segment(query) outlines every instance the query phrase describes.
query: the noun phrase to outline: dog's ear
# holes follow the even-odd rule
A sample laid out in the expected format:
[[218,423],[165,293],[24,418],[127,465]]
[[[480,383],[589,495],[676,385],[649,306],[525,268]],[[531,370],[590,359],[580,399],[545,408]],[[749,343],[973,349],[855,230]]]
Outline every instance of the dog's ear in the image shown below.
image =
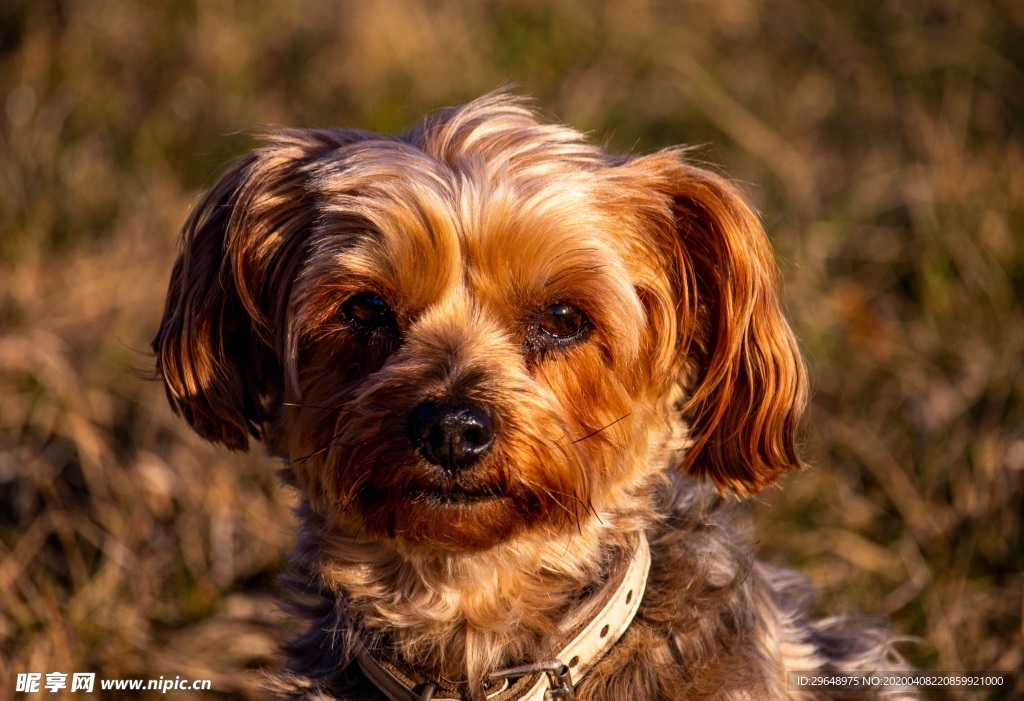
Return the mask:
[[156,373],[163,379],[171,406],[204,438],[238,450],[246,450],[251,436],[256,436],[280,396],[280,332],[290,288],[316,216],[315,194],[310,185],[312,166],[328,152],[355,138],[356,133],[282,129],[268,135],[268,144],[234,162],[206,194],[187,220],[182,233],[182,247],[173,268],[162,321],[152,345],[156,358]]
[[680,341],[676,347],[675,365],[689,396],[682,410],[688,421],[691,442],[683,468],[692,474],[706,476],[721,489],[747,496],[775,482],[782,473],[804,466],[796,451],[797,425],[806,400],[806,375],[793,333],[780,307],[778,273],[771,246],[758,220],[734,187],[721,177],[685,162],[680,153],[670,151],[647,157],[671,206],[673,225],[662,230],[661,254],[669,258],[668,275],[674,288],[675,324]]

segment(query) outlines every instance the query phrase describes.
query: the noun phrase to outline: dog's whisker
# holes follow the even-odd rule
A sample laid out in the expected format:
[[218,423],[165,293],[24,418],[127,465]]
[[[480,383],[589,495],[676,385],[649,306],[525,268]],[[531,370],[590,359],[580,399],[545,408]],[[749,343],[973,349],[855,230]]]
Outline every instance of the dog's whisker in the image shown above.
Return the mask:
[[542,486],[540,487],[551,499],[558,506],[568,515],[570,523],[575,525],[580,535],[582,535],[581,523],[577,513],[568,509],[556,495],[565,496],[569,496]]
[[345,447],[349,447],[353,444],[348,444],[337,440],[344,434],[340,433],[334,435],[324,444],[319,448],[308,454],[294,459],[292,462],[303,464],[312,458],[337,446]]
[[627,418],[632,414],[630,412],[612,421],[604,426],[580,438],[571,441],[568,445],[574,445],[594,437],[614,425]]
[[303,464],[314,457],[326,451],[331,447],[331,443],[327,444],[310,453],[302,456],[298,458],[293,459],[292,462],[298,464]]
[[598,522],[603,524],[603,522],[595,509],[589,496],[586,501],[581,500],[574,489],[572,495],[583,507],[584,510],[592,515]]
[[340,506],[339,512],[346,513],[359,494],[359,492],[363,485],[367,480],[369,476],[364,476],[351,485],[349,489],[350,493],[343,503],[340,498],[335,504],[336,507]]
[[348,413],[359,413],[355,410],[346,408],[345,405],[333,406],[327,406],[289,402],[282,402],[283,406],[295,407],[305,409],[315,409],[327,411],[334,411]]
[[[574,491],[570,494],[549,488],[541,485],[541,489],[561,507],[566,513],[570,514],[571,520],[577,527],[581,534],[581,520],[575,505],[579,505],[583,507],[585,512],[590,511],[597,518],[597,514],[593,511],[592,507],[588,508],[588,502],[583,502]],[[568,498],[573,500],[574,507],[571,513],[558,497]]]
[[577,494],[575,490],[573,490],[572,494],[563,494],[563,496],[570,496],[583,507],[585,513],[591,514],[599,523],[603,525],[603,522],[593,505],[589,495],[586,501],[582,500]]

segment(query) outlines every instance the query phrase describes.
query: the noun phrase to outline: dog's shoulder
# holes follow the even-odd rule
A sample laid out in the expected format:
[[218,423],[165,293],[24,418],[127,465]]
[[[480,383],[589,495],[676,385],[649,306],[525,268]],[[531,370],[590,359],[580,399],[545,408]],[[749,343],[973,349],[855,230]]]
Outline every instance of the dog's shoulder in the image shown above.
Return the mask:
[[[666,501],[663,517],[654,524],[649,534],[652,562],[647,589],[636,620],[616,647],[578,688],[578,699],[648,698],[653,699],[819,699],[805,690],[798,695],[787,688],[787,672],[810,672],[848,675],[909,669],[894,648],[895,637],[870,617],[834,617],[817,620],[812,614],[817,592],[805,576],[794,570],[776,567],[757,560],[744,521],[744,511],[712,490],[676,483]],[[919,699],[915,691],[886,690],[885,699]],[[866,688],[858,699],[880,698],[882,692]]]

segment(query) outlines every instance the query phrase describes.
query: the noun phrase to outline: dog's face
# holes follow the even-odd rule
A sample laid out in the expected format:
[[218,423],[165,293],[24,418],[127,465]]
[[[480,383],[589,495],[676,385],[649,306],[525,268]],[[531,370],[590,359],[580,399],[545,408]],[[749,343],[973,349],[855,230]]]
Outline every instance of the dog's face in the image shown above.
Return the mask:
[[791,332],[779,310],[772,253],[753,215],[724,180],[685,163],[677,150],[631,160],[610,158],[566,128],[538,125],[531,114],[506,97],[490,97],[435,116],[400,140],[361,132],[283,131],[228,170],[186,224],[184,249],[174,269],[165,315],[154,346],[172,404],[202,436],[241,449],[253,435],[285,459],[313,509],[379,539],[392,539],[408,547],[461,552],[485,549],[527,532],[555,534],[619,508],[664,469],[687,469],[741,495],[759,489],[799,463],[793,447],[795,425],[803,400],[803,374]]

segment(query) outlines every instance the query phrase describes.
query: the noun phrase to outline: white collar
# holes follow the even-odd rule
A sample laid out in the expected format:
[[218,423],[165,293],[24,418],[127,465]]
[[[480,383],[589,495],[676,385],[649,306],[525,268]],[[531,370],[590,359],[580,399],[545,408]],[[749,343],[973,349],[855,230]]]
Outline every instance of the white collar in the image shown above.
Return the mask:
[[[634,552],[622,580],[601,609],[558,653],[554,659],[491,673],[490,678],[499,682],[486,695],[487,701],[541,701],[547,698],[574,699],[573,688],[614,645],[626,631],[636,614],[645,591],[650,565],[650,549],[645,535],[641,532]],[[357,644],[356,659],[364,675],[391,701],[445,701],[453,697],[440,695],[433,683],[418,684],[393,666],[378,662],[362,644]]]

